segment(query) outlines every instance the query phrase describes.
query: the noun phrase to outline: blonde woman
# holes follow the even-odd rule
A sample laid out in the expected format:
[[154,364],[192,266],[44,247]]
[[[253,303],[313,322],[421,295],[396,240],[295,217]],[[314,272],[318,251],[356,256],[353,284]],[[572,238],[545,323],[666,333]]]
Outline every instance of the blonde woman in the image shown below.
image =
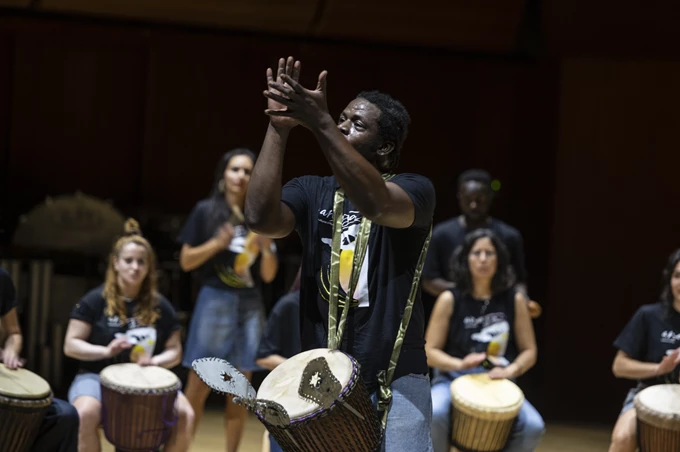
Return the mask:
[[[72,312],[65,338],[64,351],[66,355],[79,361],[79,371],[69,390],[68,401],[75,406],[80,418],[79,439],[79,451],[95,452],[102,451],[97,429],[101,422],[101,397],[99,372],[109,365],[133,360],[142,366],[152,365],[171,368],[180,363],[182,352],[179,324],[174,309],[167,299],[157,292],[155,254],[150,244],[141,234],[138,223],[130,218],[125,225],[125,235],[115,243],[109,259],[105,283],[89,292],[77,303]],[[175,401],[179,418],[168,441],[164,447],[165,452],[188,452],[193,422],[193,411],[186,397],[180,393]],[[134,356],[132,346],[127,340],[125,333],[137,327],[153,327],[156,331],[156,340],[152,356],[141,354]]]

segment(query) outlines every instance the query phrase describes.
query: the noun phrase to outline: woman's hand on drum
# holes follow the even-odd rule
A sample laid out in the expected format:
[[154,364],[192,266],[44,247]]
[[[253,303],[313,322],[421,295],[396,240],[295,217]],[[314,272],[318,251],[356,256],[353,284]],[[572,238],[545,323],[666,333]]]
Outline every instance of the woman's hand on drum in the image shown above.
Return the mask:
[[488,372],[488,376],[492,379],[511,379],[515,377],[512,365],[504,367],[495,367]]
[[656,376],[664,375],[669,373],[673,371],[676,366],[680,365],[680,347],[663,358],[661,362],[657,365]]
[[138,358],[137,363],[140,366],[144,367],[148,366],[153,365],[152,358],[148,356],[145,353]]
[[470,353],[462,359],[461,364],[461,369],[457,370],[465,370],[475,368],[481,365],[481,364],[486,358],[486,353]]
[[107,350],[107,354],[106,358],[110,358],[116,356],[124,350],[132,347],[132,344],[128,342],[125,336],[120,337],[116,338],[110,342],[106,348]]
[[11,347],[6,347],[2,352],[2,361],[8,369],[14,370],[24,366],[25,360],[21,359],[15,352]]

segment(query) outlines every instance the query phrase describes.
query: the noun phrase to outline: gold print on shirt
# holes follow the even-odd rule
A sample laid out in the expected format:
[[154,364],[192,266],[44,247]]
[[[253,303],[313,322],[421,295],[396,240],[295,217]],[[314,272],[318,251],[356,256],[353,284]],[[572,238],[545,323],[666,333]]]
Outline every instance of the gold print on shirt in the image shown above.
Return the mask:
[[[340,251],[339,278],[340,287],[339,300],[339,306],[343,307],[347,297],[346,292],[349,286],[353,263],[356,240],[362,218],[358,211],[352,211],[343,215]],[[368,258],[369,253],[367,249],[351,305],[353,307],[369,307],[367,276]],[[332,226],[332,210],[320,210],[319,215],[319,234],[321,238],[322,245],[330,257]],[[319,289],[321,297],[329,302],[330,294],[330,259],[323,263],[319,275]]]
[[241,225],[234,226],[234,236],[227,249],[236,254],[233,267],[221,264],[215,264],[215,270],[218,276],[223,283],[231,287],[237,288],[252,287],[253,281],[250,269],[257,257],[260,251],[256,241],[256,235]]

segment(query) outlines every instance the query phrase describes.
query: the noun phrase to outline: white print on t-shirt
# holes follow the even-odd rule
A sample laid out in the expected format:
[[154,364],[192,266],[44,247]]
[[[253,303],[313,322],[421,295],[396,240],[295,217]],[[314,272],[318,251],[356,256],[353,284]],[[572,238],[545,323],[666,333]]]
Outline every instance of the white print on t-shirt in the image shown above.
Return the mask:
[[465,329],[473,329],[479,327],[480,325],[484,328],[497,323],[501,322],[506,321],[506,317],[504,313],[491,313],[478,317],[470,316],[466,316],[463,321]]
[[107,316],[107,323],[108,327],[115,328],[119,328],[127,325],[128,328],[135,328],[139,325],[137,321],[134,317],[127,319],[126,323],[125,325],[117,315]]
[[[503,358],[507,349],[510,327],[508,322],[504,313],[490,313],[479,317],[467,316],[463,319],[465,329],[475,329],[481,326],[481,330],[471,335],[472,340],[481,344],[486,344],[486,351],[487,355],[492,357]],[[479,346],[474,348],[479,351]]]
[[680,342],[680,333],[676,334],[673,330],[669,330],[667,331],[663,331],[661,334],[661,343],[675,344],[676,342]]
[[[356,241],[362,218],[358,211],[351,211],[347,214],[343,214],[340,253],[340,271],[339,279],[341,287],[344,291],[348,291],[354,256]],[[366,251],[353,297],[358,303],[358,307],[369,307],[367,276],[369,250],[367,245]],[[332,219],[333,211],[324,209],[319,212],[319,222],[324,223],[331,226],[330,230],[332,234]],[[321,237],[322,244],[330,250],[332,245],[332,241],[331,237]],[[329,277],[330,273],[330,262],[323,270]],[[322,294],[326,299],[329,294]],[[328,226],[322,229],[329,230]]]

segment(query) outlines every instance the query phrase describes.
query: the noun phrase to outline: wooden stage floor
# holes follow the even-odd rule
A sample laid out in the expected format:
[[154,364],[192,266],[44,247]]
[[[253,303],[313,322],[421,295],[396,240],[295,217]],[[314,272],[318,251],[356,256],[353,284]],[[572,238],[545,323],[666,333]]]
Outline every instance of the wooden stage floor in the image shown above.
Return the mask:
[[[536,452],[607,452],[611,430],[601,427],[573,426],[548,424],[546,434]],[[208,408],[205,413],[191,450],[193,452],[221,452],[226,450],[222,419],[222,411]],[[264,427],[254,416],[249,416],[240,452],[261,452]],[[104,440],[103,452],[113,452],[114,448]]]

